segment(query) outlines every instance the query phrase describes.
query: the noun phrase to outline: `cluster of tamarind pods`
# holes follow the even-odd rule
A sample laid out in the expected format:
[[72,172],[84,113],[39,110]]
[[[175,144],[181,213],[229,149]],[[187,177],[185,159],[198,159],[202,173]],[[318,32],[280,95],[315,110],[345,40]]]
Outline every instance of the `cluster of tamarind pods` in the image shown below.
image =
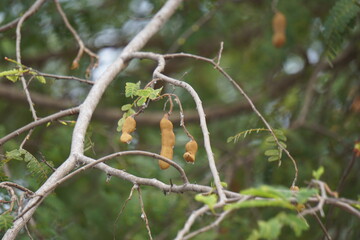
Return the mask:
[[[169,119],[169,115],[165,114],[160,122],[161,138],[161,150],[160,155],[171,160],[173,159],[173,149],[175,145],[175,135],[173,131],[173,124]],[[136,130],[136,120],[131,116],[126,118],[122,127],[122,134],[119,140],[124,143],[130,143],[132,139],[131,133]],[[192,139],[185,146],[186,151],[183,156],[183,157],[186,162],[194,163],[197,150],[198,150],[198,146],[196,141]],[[160,160],[158,161],[160,169],[164,170],[170,167],[170,164],[164,161]]]

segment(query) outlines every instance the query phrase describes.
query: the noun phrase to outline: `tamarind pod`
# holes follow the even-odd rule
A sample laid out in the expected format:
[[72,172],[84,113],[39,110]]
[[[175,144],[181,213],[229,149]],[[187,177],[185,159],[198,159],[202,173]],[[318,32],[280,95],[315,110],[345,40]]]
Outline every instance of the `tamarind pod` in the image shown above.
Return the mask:
[[284,33],[276,33],[273,35],[272,42],[273,46],[277,47],[278,48],[282,47],[285,43],[286,42],[286,38]]
[[[173,156],[173,148],[171,147],[162,147],[160,155],[169,159],[172,160]],[[159,163],[159,167],[163,170],[164,170],[170,167],[170,164],[164,161],[160,160],[157,162]]]
[[285,44],[286,40],[285,29],[286,31],[286,18],[280,11],[276,12],[273,18],[272,24],[274,33],[272,39],[272,43],[275,47],[279,48],[283,46]]
[[120,141],[124,143],[130,143],[132,139],[132,137],[129,133],[123,132],[120,138]]
[[171,130],[166,130],[162,131],[162,146],[174,146],[175,144],[175,135],[173,131]]
[[[162,118],[160,122],[161,136],[161,143],[162,143],[160,155],[172,160],[173,156],[173,148],[175,144],[175,135],[173,131],[173,126],[172,122],[168,119],[168,115],[166,113],[163,118]],[[161,160],[159,160],[159,165],[162,170],[169,168],[170,164],[167,163]]]
[[198,146],[196,141],[194,140],[192,140],[188,142],[185,147],[186,151],[183,156],[184,160],[187,162],[191,162],[191,163],[195,162],[196,153],[198,149]]
[[126,118],[122,127],[122,134],[120,138],[120,141],[124,143],[130,143],[132,139],[132,136],[129,134],[134,131],[135,131],[136,127],[136,122],[134,118],[130,116]]
[[285,15],[278,11],[279,12],[276,12],[273,18],[272,22],[273,30],[275,33],[284,32],[286,28],[286,19]]

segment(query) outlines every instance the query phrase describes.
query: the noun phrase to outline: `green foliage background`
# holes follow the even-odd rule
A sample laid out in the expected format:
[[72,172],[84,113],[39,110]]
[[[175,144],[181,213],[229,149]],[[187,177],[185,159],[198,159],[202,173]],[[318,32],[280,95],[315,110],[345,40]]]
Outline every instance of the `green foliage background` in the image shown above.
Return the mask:
[[[142,50],[166,53],[176,42],[183,42],[175,50],[212,58],[217,56],[220,42],[225,42],[220,64],[247,92],[272,126],[283,131],[287,137],[287,148],[296,159],[299,167],[298,187],[304,187],[312,177],[312,171],[324,166],[325,172],[321,178],[333,189],[337,189],[341,177],[353,154],[352,149],[360,134],[359,111],[354,110],[354,99],[360,96],[360,79],[358,6],[351,0],[286,1],[279,0],[278,7],[287,17],[287,43],[282,49],[273,48],[271,22],[273,14],[270,1],[261,0],[243,1],[204,1],[186,1],[164,28]],[[61,185],[39,208],[29,226],[30,231],[35,239],[111,239],[147,239],[147,232],[141,214],[137,193],[130,200],[122,215],[116,220],[120,210],[130,191],[132,184],[116,178],[107,179],[106,173],[90,170]],[[227,143],[227,138],[245,130],[265,127],[255,114],[248,110],[235,110],[226,117],[217,116],[208,120],[212,145],[222,181],[227,182],[230,190],[237,191],[265,184],[290,186],[293,176],[293,168],[289,159],[283,159],[281,167],[267,161],[265,140],[269,135],[265,132],[251,134],[235,143]],[[124,47],[141,25],[147,22],[165,1],[126,0],[120,1],[106,0],[78,1],[60,1],[70,21],[89,47],[98,52],[105,48],[114,50]],[[26,21],[22,29],[22,48],[23,64],[43,72],[84,77],[89,60],[86,56],[81,60],[79,69],[70,71],[70,65],[77,52],[77,45],[58,14],[52,1],[47,1],[39,12]],[[216,109],[236,106],[246,102],[222,76],[207,64],[186,59],[168,61],[166,74],[181,78],[191,84],[199,94],[205,107]],[[202,204],[194,200],[195,193],[174,194],[164,195],[160,190],[142,186],[143,199],[154,239],[172,239],[191,212]],[[85,154],[97,158],[119,150],[136,149],[159,152],[161,141],[158,126],[145,123],[137,126],[134,143],[127,145],[118,143],[117,122],[93,120],[89,131],[87,145],[94,144]],[[49,126],[38,126],[24,148],[38,159],[44,158],[58,167],[69,155],[72,126],[54,123]],[[259,224],[278,215],[279,211],[292,212],[275,208],[248,208],[235,211],[216,229],[200,235],[194,239],[243,239],[253,235]],[[125,82],[140,83],[142,88],[150,80],[154,64],[148,61],[137,61],[116,79],[107,90],[98,108],[119,108],[134,101],[125,97]],[[179,126],[175,126],[176,142],[173,159],[183,166],[191,182],[210,185],[211,179],[198,121],[186,125],[198,142],[200,147],[195,165],[186,165],[181,158],[188,138]],[[142,177],[157,178],[167,183],[171,180],[176,184],[182,183],[175,169],[160,171],[156,162],[142,157],[129,156],[113,160],[110,165]],[[79,104],[91,87],[77,82],[48,79],[45,85],[34,81],[30,86],[31,91],[49,96],[60,101],[67,99]],[[0,137],[32,121],[27,103],[0,96]],[[325,207],[326,218],[322,219],[335,239],[360,239],[359,220],[340,209]],[[292,127],[303,105],[309,80],[319,64],[319,59],[332,62],[332,67],[326,66],[318,75],[308,116],[304,125],[297,128]],[[11,173],[10,179],[35,191],[40,185],[27,169],[24,162],[12,161],[7,164]],[[4,24],[21,15],[34,2],[2,0],[0,4],[0,25]],[[359,173],[360,167],[358,159],[346,179],[340,196],[358,200],[360,185]],[[15,29],[0,33],[0,56],[15,59]],[[297,239],[320,239],[323,234],[315,219],[309,215],[306,219],[310,227]],[[185,111],[194,111],[195,106],[191,97],[181,89],[165,86],[166,90],[179,95]],[[17,149],[26,135],[22,134],[8,142],[1,148],[2,154]],[[152,103],[146,112],[158,113],[160,122],[164,101]],[[295,239],[294,231],[285,226],[279,239]],[[211,18],[202,26],[193,26],[194,22],[211,12]],[[205,216],[193,226],[197,228],[215,219],[211,216]],[[57,111],[35,106],[40,117]],[[9,62],[0,60],[0,72],[14,68]],[[21,83],[12,83],[2,76],[0,84],[16,86],[20,91]],[[191,28],[194,30],[188,39],[178,39],[181,34]],[[18,239],[28,239],[25,231]],[[142,12],[138,10],[143,3],[147,8]],[[342,9],[351,9],[351,13],[343,14]],[[0,190],[0,197],[4,198],[6,191]],[[73,116],[64,120],[75,120]]]

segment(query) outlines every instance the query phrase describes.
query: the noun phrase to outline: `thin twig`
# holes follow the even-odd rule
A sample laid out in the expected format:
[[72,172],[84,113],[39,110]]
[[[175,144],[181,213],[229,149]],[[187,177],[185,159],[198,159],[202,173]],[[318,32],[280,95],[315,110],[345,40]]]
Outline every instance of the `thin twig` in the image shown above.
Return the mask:
[[217,59],[216,65],[219,66],[220,65],[221,57],[222,55],[224,42],[223,41],[220,43],[220,47]]
[[32,134],[34,129],[30,129],[30,130],[26,136],[23,140],[19,147],[19,149],[22,149],[25,144],[27,141],[28,140],[29,140]]
[[309,80],[305,94],[305,97],[303,103],[302,109],[301,109],[298,117],[295,121],[293,125],[295,127],[301,126],[301,125],[305,123],[309,111],[311,107],[311,103],[314,95],[316,84],[316,82],[321,71],[326,68],[328,64],[327,63],[324,59],[321,59],[315,68]]
[[351,159],[347,165],[345,170],[344,171],[338,184],[337,189],[336,191],[340,194],[341,190],[342,191],[344,184],[346,180],[349,175],[350,172],[353,168],[354,163],[355,165],[356,155],[354,151],[351,158]]
[[205,205],[199,209],[196,210],[192,212],[192,213],[188,218],[184,226],[178,233],[175,239],[176,240],[182,240],[187,232],[189,232],[191,227],[195,221],[199,216],[203,214],[209,210],[209,207],[206,205]]
[[116,232],[115,234],[116,230],[116,224],[118,221],[125,208],[127,204],[131,199],[134,191],[137,187],[137,185],[134,185],[131,189],[128,197],[123,204],[121,209],[116,218],[113,226],[113,239],[115,240],[116,238]]
[[167,52],[169,53],[176,52],[179,48],[180,46],[184,44],[189,37],[194,33],[199,30],[201,26],[202,26],[212,18],[217,10],[217,8],[215,8],[199,18],[199,19],[181,34],[173,43]]
[[[332,240],[332,239],[329,233],[319,217],[316,212],[313,212],[312,214],[320,226],[320,227],[322,230],[324,234],[328,240]],[[307,207],[310,208],[310,205],[307,204]]]
[[[20,19],[17,24],[16,31],[16,60],[20,69],[20,71],[22,70],[21,59],[21,28],[24,21],[32,14],[29,8],[29,10],[25,12],[25,13]],[[36,121],[38,118],[36,114],[36,112],[34,108],[34,104],[32,101],[29,91],[27,87],[26,81],[23,75],[21,75],[20,78],[21,82],[23,86],[24,91],[26,95],[27,100],[29,104],[32,115],[34,120]]]
[[23,16],[26,14],[26,18],[30,17],[32,15],[44,4],[46,0],[37,0],[27,11],[21,18],[18,18],[0,27],[0,32],[2,32],[12,28],[16,26]]
[[65,116],[73,115],[78,113],[80,108],[79,107],[76,107],[65,110],[59,112],[48,116],[37,120],[30,123],[16,130],[5,136],[0,139],[0,146],[11,139],[27,131],[32,129],[37,126],[50,122]]
[[35,72],[39,75],[45,77],[47,77],[57,79],[71,80],[75,80],[80,82],[85,83],[89,85],[94,85],[94,82],[92,81],[87,80],[80,78],[72,76],[67,76],[51,74],[40,72],[36,70]]
[[[72,69],[78,68],[78,67],[80,60],[83,54],[83,52],[87,53],[90,57],[91,58],[91,62],[86,71],[87,76],[89,76],[92,69],[97,67],[98,65],[98,61],[99,57],[89,49],[87,48],[82,40],[76,31],[72,26],[69,21],[58,0],[54,0],[55,6],[56,4],[57,9],[63,20],[66,26],[73,35],[77,42],[79,46],[79,50],[77,55],[73,62]],[[95,58],[95,63],[94,61]]]
[[145,210],[141,191],[140,186],[137,186],[138,193],[139,197],[140,207],[141,205],[141,211],[142,213],[141,218],[145,221],[146,227],[148,234],[150,240],[154,239],[152,237],[151,230],[149,224],[149,223]]
[[[291,155],[289,151],[280,144],[279,141],[270,125],[258,110],[251,99],[250,98],[235,80],[222,68],[215,62],[211,59],[191,54],[179,53],[175,53],[177,54],[167,54],[162,56],[166,59],[169,58],[185,57],[203,61],[207,62],[211,64],[227,79],[232,83],[235,87],[245,98],[251,107],[252,109],[258,116],[269,130],[274,138],[279,148],[280,149],[285,152],[292,162],[295,170],[294,177],[292,184],[292,186],[295,186],[298,176],[298,169],[296,161]],[[281,161],[279,161],[280,165]]]
[[229,210],[222,212],[218,218],[212,223],[206,226],[188,234],[189,235],[185,235],[183,239],[186,240],[191,238],[199,234],[207,231],[213,228],[218,226],[231,211]]
[[305,215],[314,213],[315,212],[319,211],[322,217],[324,217],[323,207],[326,199],[327,199],[326,191],[325,188],[324,183],[318,180],[312,180],[311,182],[319,186],[320,190],[320,195],[318,204],[314,207],[312,208],[308,208],[300,213],[301,216],[305,216]]

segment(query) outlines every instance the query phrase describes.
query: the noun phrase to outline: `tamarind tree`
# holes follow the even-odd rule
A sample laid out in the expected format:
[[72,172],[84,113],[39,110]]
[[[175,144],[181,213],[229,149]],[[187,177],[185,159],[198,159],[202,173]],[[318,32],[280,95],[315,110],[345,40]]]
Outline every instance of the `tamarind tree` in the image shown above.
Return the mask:
[[360,239],[360,198],[359,166],[360,148],[360,97],[358,27],[359,2],[351,0],[287,1],[239,1],[123,0],[61,1],[57,0],[11,1],[5,0],[0,2],[0,226],[0,236],[5,239],[252,239]]

